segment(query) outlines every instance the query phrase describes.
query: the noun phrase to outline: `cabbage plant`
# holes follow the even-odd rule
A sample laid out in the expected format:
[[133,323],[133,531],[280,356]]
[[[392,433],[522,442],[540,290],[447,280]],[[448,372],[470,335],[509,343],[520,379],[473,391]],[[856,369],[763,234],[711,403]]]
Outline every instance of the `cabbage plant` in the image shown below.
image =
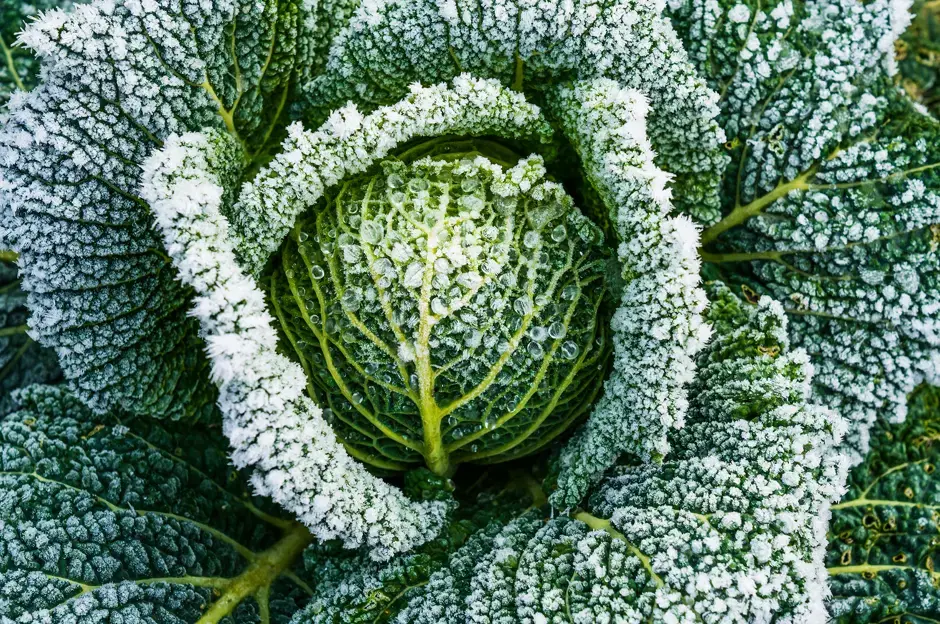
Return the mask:
[[[95,0],[42,13],[19,35],[7,69],[19,78],[0,132],[0,239],[20,272],[0,287],[11,321],[0,328],[0,381],[15,391],[0,401],[0,621],[241,623],[386,622],[808,622],[930,618],[935,601],[932,542],[891,554],[877,545],[928,486],[920,472],[907,503],[880,489],[928,456],[886,464],[881,430],[906,414],[907,395],[937,372],[937,123],[895,88],[892,46],[910,19],[898,2],[715,3],[369,0],[365,2]],[[25,47],[42,63],[35,89],[19,76]],[[929,532],[932,519],[919,514],[903,531]]]

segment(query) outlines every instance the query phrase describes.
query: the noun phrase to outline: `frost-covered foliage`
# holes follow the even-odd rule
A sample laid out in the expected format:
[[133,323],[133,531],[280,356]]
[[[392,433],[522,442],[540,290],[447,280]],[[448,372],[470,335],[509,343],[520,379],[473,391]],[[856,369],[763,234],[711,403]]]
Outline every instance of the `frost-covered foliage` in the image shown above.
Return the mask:
[[249,496],[245,479],[231,468],[223,441],[213,429],[141,420],[124,422],[117,414],[95,415],[61,387],[33,386],[14,395],[15,409],[0,421],[0,621],[11,623],[87,624],[106,622],[129,624],[178,623],[285,624],[308,597],[310,578],[299,565],[302,550],[314,539],[304,527],[267,509],[271,504]]
[[28,311],[26,305],[26,295],[20,290],[16,266],[12,262],[0,261],[0,413],[5,413],[11,405],[11,393],[14,389],[35,383],[47,383],[59,381],[61,374],[54,353],[41,347],[27,335]]
[[834,621],[840,624],[864,624],[896,620],[917,623],[940,619],[940,590],[937,585],[938,572],[935,567],[940,545],[936,537],[940,527],[937,503],[940,496],[940,483],[935,474],[940,455],[937,437],[940,426],[940,394],[936,388],[922,387],[912,395],[908,419],[899,425],[881,421],[871,429],[871,449],[864,462],[855,467],[849,476],[847,493],[833,509],[826,562],[831,576],[832,598],[828,607]]
[[[0,392],[56,375],[31,340],[54,348],[70,388],[38,387],[0,399],[0,411],[18,405],[0,426],[0,620],[17,624],[355,622],[707,622],[807,622],[935,618],[931,420],[875,425],[877,443],[838,506],[826,555],[830,506],[843,492],[846,464],[863,459],[874,417],[895,421],[904,417],[907,393],[940,371],[940,287],[938,283],[940,126],[896,87],[892,47],[909,20],[904,0],[779,0],[758,4],[724,0],[533,2],[529,0],[93,0],[39,17],[19,39],[43,64],[37,88],[13,98],[0,136],[0,259],[19,262],[31,328],[12,272],[0,272]],[[245,494],[248,486],[291,512],[285,521]],[[312,585],[294,563],[304,548]],[[834,575],[827,609],[826,562]]]
[[849,0],[763,3],[756,12],[744,4],[693,0],[672,4],[671,13],[693,61],[722,96],[720,121],[728,136],[732,158],[725,175],[723,217],[703,232],[704,258],[728,281],[741,281],[760,294],[769,294],[785,304],[794,341],[811,355],[817,369],[814,385],[821,400],[842,412],[851,424],[842,451],[858,462],[867,448],[867,431],[877,415],[903,420],[906,396],[920,381],[932,379],[940,364],[938,357],[938,242],[940,127],[890,84],[893,42],[908,23],[907,3],[895,0],[860,3]]
[[451,475],[457,463],[507,461],[544,447],[590,410],[603,382],[608,349],[607,320],[597,311],[605,302],[606,261],[599,229],[577,211],[559,183],[546,180],[542,158],[532,156],[505,170],[470,144],[466,152],[435,152],[433,142],[409,149],[420,158],[407,164],[400,157],[384,162],[377,173],[346,180],[325,203],[295,225],[270,279],[270,297],[281,325],[315,389],[314,398],[331,410],[333,427],[360,459],[380,468],[396,470],[423,463],[439,474]]
[[0,69],[0,118],[2,118],[11,97],[17,92],[24,92],[32,88],[38,79],[39,63],[33,54],[24,47],[16,45],[16,36],[29,20],[37,18],[44,12],[56,8],[67,9],[75,3],[71,0],[8,0],[0,4]]
[[[19,41],[43,59],[43,83],[14,105],[0,135],[0,237],[20,253],[23,287],[29,292],[32,334],[42,343],[56,348],[64,372],[81,398],[98,411],[117,404],[135,413],[175,417],[209,415],[214,398],[194,321],[186,319],[188,303],[152,227],[148,208],[136,193],[141,162],[168,134],[211,127],[229,130],[249,158],[261,158],[277,141],[292,81],[315,66],[328,24],[298,2],[119,2],[106,0],[76,6],[72,12],[48,11],[20,36]],[[331,15],[337,27],[350,10],[341,3],[322,3],[321,15]]]
[[[788,349],[785,317],[779,304],[765,298],[755,306],[740,300],[723,287],[715,287],[709,316],[718,336],[701,355],[686,427],[671,437],[674,452],[664,464],[622,466],[597,489],[587,510],[550,519],[537,493],[531,497],[536,506],[516,507],[515,518],[502,526],[494,522],[448,544],[457,547],[445,562],[436,550],[419,551],[382,566],[362,561],[333,561],[315,568],[329,571],[318,581],[312,603],[294,619],[294,624],[370,621],[409,623],[464,622],[814,622],[824,621],[825,572],[822,566],[828,502],[838,495],[843,476],[841,462],[828,456],[844,430],[844,421],[828,409],[809,403],[811,368],[804,353]],[[366,594],[376,599],[361,603]]]
[[302,368],[277,352],[277,334],[257,283],[238,266],[225,218],[220,209],[224,191],[215,172],[231,160],[231,138],[225,134],[171,136],[144,167],[142,195],[151,205],[181,280],[196,292],[193,315],[198,319],[212,363],[211,377],[219,386],[219,407],[223,415],[223,430],[234,450],[232,458],[237,468],[254,467],[251,480],[256,492],[268,496],[296,515],[321,540],[341,538],[348,547],[367,546],[375,558],[383,559],[428,540],[438,532],[447,506],[444,502],[412,503],[397,489],[371,475],[338,444],[320,409],[305,393],[306,379]]
[[[694,370],[692,358],[708,338],[710,330],[699,315],[705,307],[705,293],[699,288],[698,231],[687,218],[669,218],[671,189],[665,188],[671,177],[656,167],[645,131],[647,101],[640,93],[624,90],[611,80],[601,79],[560,87],[549,95],[550,108],[580,155],[588,179],[610,210],[610,218],[620,243],[617,249],[624,282],[621,303],[610,323],[615,344],[613,370],[590,420],[566,447],[559,462],[560,478],[551,501],[563,509],[573,506],[584,496],[590,486],[625,450],[659,459],[669,450],[666,431],[683,426],[686,408],[685,385],[690,381]],[[640,417],[623,418],[629,413]]]

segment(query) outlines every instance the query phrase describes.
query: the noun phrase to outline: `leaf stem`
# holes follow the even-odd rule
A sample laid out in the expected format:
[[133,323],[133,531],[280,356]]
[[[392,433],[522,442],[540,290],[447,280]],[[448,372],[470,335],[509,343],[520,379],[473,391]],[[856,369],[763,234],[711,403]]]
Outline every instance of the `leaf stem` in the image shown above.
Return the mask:
[[307,546],[313,541],[313,537],[303,525],[295,524],[282,538],[269,549],[263,552],[238,576],[232,579],[224,588],[219,599],[218,598],[195,624],[217,624],[230,614],[246,598],[257,595],[270,585],[293,564]]

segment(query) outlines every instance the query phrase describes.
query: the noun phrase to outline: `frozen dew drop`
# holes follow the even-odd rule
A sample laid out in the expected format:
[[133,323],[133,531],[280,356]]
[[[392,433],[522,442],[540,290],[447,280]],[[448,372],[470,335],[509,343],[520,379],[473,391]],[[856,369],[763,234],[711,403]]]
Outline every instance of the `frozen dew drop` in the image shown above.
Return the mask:
[[564,337],[566,334],[566,329],[564,325],[560,322],[556,321],[549,326],[548,331],[549,336],[553,339],[558,339]]
[[307,232],[301,231],[300,231],[298,235],[298,240],[302,243],[309,239],[309,235]]
[[480,181],[474,178],[465,178],[461,183],[461,188],[464,192],[469,193],[473,192],[481,186]]
[[452,269],[451,264],[447,258],[440,257],[435,260],[434,264],[434,268],[437,273],[446,274],[444,275],[451,273]]
[[417,262],[410,263],[405,271],[404,281],[404,285],[409,288],[420,288],[423,282],[423,265]]
[[404,180],[400,175],[396,174],[391,174],[386,178],[386,183],[389,188],[396,189],[401,188],[404,184]]
[[365,398],[361,392],[357,391],[351,395],[352,400],[354,404],[362,404]]
[[379,243],[382,239],[384,235],[384,229],[382,225],[372,220],[364,220],[360,227],[360,234],[363,240],[368,243],[373,245]]
[[480,211],[484,206],[483,200],[478,197],[470,195],[466,195],[459,200],[462,207],[470,211]]
[[323,278],[325,274],[324,270],[321,266],[317,265],[313,265],[310,269],[310,273],[311,277],[315,280],[319,280]]
[[573,359],[578,356],[579,349],[576,343],[570,340],[563,343],[560,347],[560,352],[563,357],[567,359]]
[[436,297],[431,300],[430,306],[432,313],[438,315],[442,315],[446,312],[447,308],[446,304],[440,297]]
[[532,341],[527,346],[527,351],[533,358],[538,359],[542,358],[544,354],[544,350],[538,342]]
[[561,295],[562,299],[570,301],[574,299],[578,296],[579,290],[578,286],[572,285],[568,285],[562,290]]
[[516,299],[513,304],[513,308],[518,315],[523,316],[530,314],[533,308],[532,300],[527,295]]
[[417,193],[425,191],[429,189],[429,184],[427,180],[422,178],[412,178],[408,184],[408,188],[413,192]]
[[541,342],[545,340],[548,336],[549,332],[545,327],[540,326],[536,326],[531,328],[529,333],[532,340],[537,342]]
[[499,196],[494,199],[493,203],[498,213],[505,215],[511,213],[516,208],[516,200],[512,197],[507,197]]
[[564,240],[567,236],[567,232],[564,225],[558,225],[552,230],[551,235],[552,240],[556,242],[560,242]]
[[389,200],[392,204],[396,206],[400,206],[404,204],[405,200],[405,194],[399,191],[395,191],[389,195]]
[[540,238],[538,232],[530,230],[526,232],[523,238],[523,244],[528,248],[532,249],[538,246]]
[[359,309],[361,300],[361,294],[359,290],[355,288],[350,288],[344,292],[341,298],[342,304],[344,309],[353,312],[357,311]]

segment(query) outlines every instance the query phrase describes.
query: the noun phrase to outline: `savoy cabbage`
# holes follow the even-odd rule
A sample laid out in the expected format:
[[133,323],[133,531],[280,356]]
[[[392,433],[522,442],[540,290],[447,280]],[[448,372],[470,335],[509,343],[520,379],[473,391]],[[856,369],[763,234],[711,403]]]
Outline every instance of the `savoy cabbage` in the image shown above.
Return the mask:
[[0,91],[0,622],[174,624],[361,622],[870,622],[937,619],[934,393],[928,386],[940,369],[939,124],[898,86],[895,45],[911,18],[904,0],[534,2],[529,0],[92,0],[86,3],[2,4]]

